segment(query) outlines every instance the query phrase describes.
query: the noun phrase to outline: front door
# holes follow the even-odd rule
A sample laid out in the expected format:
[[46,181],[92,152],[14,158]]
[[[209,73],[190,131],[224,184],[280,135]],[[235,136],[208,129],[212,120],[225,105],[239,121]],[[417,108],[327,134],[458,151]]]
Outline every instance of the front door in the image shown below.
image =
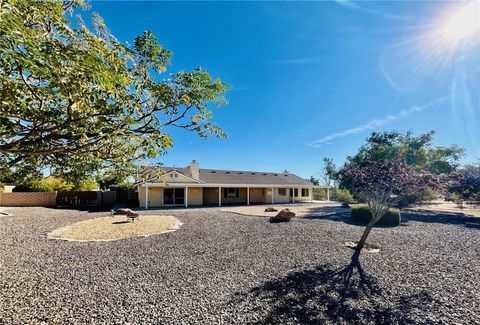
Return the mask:
[[185,202],[185,189],[183,188],[174,188],[176,189],[170,188],[165,188],[164,191],[164,205],[183,205]]

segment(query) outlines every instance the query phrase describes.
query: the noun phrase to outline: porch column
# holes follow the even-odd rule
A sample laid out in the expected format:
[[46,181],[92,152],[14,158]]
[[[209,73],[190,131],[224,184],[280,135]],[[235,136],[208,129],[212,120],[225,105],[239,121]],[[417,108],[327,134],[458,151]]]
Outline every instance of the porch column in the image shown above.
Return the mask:
[[251,204],[250,203],[250,189],[251,188],[247,187],[247,205]]
[[292,188],[292,195],[293,203],[295,203],[295,188]]
[[221,206],[221,192],[222,188],[220,186],[218,191],[219,191],[218,197],[219,201],[219,206]]
[[188,186],[186,186],[185,189],[185,207],[188,208]]
[[327,201],[330,201],[330,189],[331,188],[327,187]]
[[272,194],[271,201],[272,199],[272,204],[274,204],[274,189],[272,186]]
[[313,188],[310,188],[309,190],[310,194],[309,192],[310,196],[310,202],[313,203]]
[[148,191],[149,189],[147,185],[145,188],[145,209],[148,209]]

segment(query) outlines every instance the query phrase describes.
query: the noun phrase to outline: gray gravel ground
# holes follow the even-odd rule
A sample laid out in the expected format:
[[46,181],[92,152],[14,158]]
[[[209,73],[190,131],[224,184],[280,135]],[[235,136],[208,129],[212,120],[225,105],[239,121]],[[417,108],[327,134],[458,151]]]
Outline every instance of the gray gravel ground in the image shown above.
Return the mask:
[[430,323],[467,324],[480,323],[480,219],[447,216],[407,215],[401,227],[373,229],[369,242],[383,247],[379,254],[362,253],[359,263],[351,263],[352,251],[342,245],[344,240],[357,240],[364,229],[337,216],[298,218],[287,224],[270,224],[266,218],[235,215],[210,208],[161,211],[179,218],[184,224],[179,231],[145,238],[136,238],[112,242],[70,242],[47,240],[46,234],[54,229],[78,221],[108,214],[39,208],[19,208],[11,210],[14,216],[0,218],[0,324],[67,323],[107,323],[220,324],[317,323],[321,324],[364,323]]

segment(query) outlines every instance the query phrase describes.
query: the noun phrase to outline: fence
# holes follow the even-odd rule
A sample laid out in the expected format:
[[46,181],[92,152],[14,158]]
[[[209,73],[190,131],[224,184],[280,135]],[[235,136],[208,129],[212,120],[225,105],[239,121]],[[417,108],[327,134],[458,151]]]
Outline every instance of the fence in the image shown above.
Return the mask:
[[14,192],[12,193],[0,193],[0,206],[9,207],[22,207],[33,206],[52,207],[56,207],[56,192]]
[[76,191],[54,192],[26,192],[0,193],[0,206],[11,207],[18,207],[37,206],[48,207],[71,208],[83,209],[98,208],[111,208],[118,202],[130,206],[138,206],[138,194],[134,191],[121,191]]
[[113,207],[116,203],[116,191],[70,191],[66,192],[59,192],[56,199],[56,207],[73,208],[78,208],[85,209],[83,208],[106,207]]

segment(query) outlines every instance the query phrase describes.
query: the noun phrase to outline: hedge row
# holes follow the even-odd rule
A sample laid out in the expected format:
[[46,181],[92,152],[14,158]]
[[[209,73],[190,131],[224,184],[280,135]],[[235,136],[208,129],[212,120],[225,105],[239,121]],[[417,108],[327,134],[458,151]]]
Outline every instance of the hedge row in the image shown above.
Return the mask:
[[[366,205],[352,207],[351,212],[351,218],[353,222],[368,223],[372,217],[371,213]],[[401,221],[401,215],[398,209],[391,208],[387,212],[377,224],[377,225],[392,226],[398,226]]]

